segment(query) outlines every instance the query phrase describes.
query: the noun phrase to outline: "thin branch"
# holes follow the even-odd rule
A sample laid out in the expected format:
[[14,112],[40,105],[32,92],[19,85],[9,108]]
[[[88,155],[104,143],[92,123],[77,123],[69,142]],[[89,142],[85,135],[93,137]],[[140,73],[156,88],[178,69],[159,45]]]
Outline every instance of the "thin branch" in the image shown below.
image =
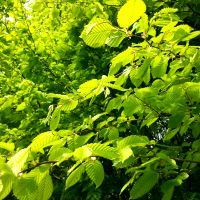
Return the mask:
[[53,160],[51,161],[45,161],[38,163],[37,163],[33,166],[19,172],[18,175],[28,172],[37,167],[45,164],[54,164],[58,162],[58,161]]
[[186,162],[193,163],[200,164],[200,160],[193,160],[187,159],[175,158],[171,158],[179,162]]

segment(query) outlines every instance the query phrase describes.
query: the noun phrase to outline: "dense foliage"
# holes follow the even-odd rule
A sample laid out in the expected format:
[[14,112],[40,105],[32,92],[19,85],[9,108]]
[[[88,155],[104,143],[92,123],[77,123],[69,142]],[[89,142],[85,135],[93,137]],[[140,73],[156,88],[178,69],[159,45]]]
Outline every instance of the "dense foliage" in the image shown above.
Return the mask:
[[200,199],[199,189],[200,183],[198,176],[200,172],[200,83],[199,17],[200,2],[196,0],[179,0],[175,1],[167,0],[90,0],[51,0],[45,1],[1,0],[0,11],[1,16],[0,51],[1,58],[0,63],[0,199],[24,199],[28,200],[69,199],[158,199],[166,200],[175,199]]

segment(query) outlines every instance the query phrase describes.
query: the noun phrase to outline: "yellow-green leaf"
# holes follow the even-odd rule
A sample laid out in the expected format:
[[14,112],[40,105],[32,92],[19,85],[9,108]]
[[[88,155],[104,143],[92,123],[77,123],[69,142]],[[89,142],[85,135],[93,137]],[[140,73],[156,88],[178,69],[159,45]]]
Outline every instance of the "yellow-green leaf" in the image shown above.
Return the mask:
[[84,29],[81,35],[81,37],[87,45],[88,45],[95,48],[98,47],[99,47],[105,44],[107,39],[113,30],[115,30],[115,28],[111,25],[109,21],[104,19],[95,19],[95,21],[90,22]]
[[117,20],[120,27],[127,28],[133,24],[135,22],[144,14],[146,10],[146,6],[144,2],[141,0],[130,0],[122,6],[118,13],[118,15]]
[[13,152],[15,147],[14,143],[12,143],[0,142],[0,148],[2,148],[12,152],[12,150]]

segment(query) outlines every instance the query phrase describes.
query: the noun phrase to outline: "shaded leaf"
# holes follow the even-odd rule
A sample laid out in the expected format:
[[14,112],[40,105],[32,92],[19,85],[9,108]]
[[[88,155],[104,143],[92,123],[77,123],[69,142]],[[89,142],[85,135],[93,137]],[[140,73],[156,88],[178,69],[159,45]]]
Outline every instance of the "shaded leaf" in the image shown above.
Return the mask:
[[150,191],[158,181],[159,177],[159,174],[156,172],[149,170],[145,170],[143,175],[140,177],[139,178],[134,185],[130,192],[131,196],[131,199],[137,199],[141,197]]
[[96,160],[88,162],[87,161],[86,168],[86,172],[90,179],[95,183],[97,189],[100,185],[101,185],[104,179],[104,170],[103,166],[100,161]]
[[82,175],[85,171],[85,167],[83,164],[79,166],[67,177],[66,184],[66,189],[70,188],[71,187],[77,183],[81,178]]
[[52,115],[52,117],[50,121],[50,130],[54,130],[57,129],[57,128],[59,124],[60,118],[61,106],[58,106],[54,111]]

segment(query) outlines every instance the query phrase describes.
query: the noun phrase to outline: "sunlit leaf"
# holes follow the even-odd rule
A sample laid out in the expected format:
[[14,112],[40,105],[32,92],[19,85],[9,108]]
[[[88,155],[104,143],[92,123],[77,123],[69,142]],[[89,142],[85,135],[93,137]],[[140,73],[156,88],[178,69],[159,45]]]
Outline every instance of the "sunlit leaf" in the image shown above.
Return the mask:
[[127,28],[135,22],[143,15],[146,10],[146,6],[144,2],[141,0],[130,0],[122,6],[118,13],[117,19],[119,26],[124,27],[122,28]]

